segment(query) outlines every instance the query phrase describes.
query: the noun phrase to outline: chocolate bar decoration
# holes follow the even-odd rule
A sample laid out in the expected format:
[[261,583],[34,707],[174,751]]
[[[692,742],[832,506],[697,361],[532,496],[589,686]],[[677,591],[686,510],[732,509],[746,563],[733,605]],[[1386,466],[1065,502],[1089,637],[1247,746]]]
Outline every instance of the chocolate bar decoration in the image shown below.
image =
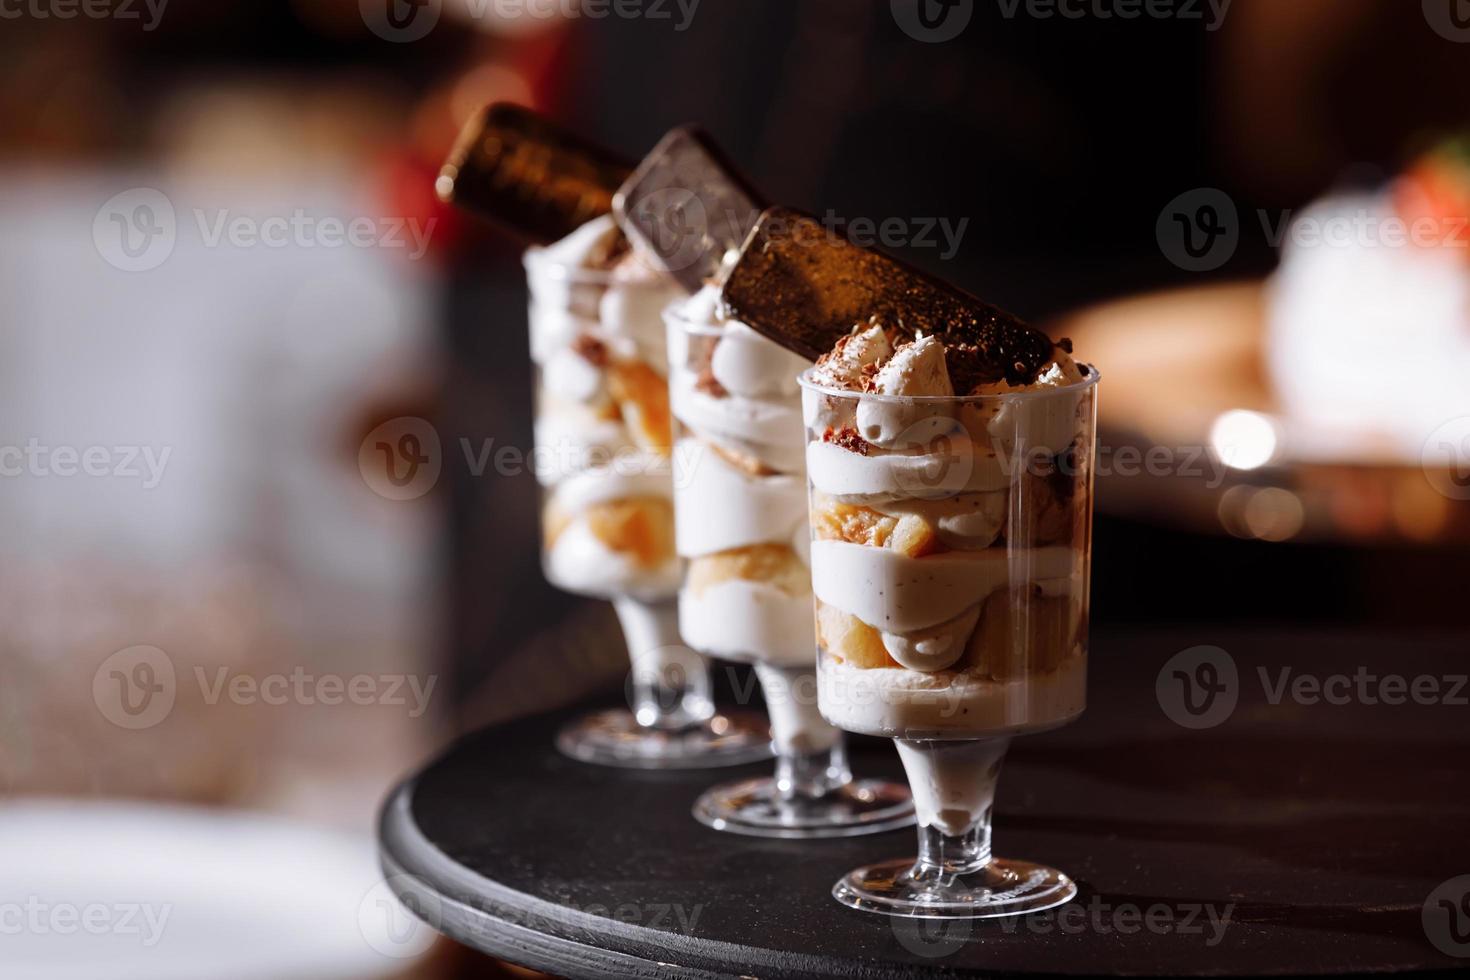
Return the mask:
[[632,165],[619,155],[572,134],[529,109],[509,103],[494,103],[467,125],[436,180],[436,191],[441,199],[485,214],[513,233],[535,244],[548,244],[560,240],[586,222],[611,210],[613,196],[632,171]]
[[714,141],[699,127],[687,126],[671,130],[642,162],[613,199],[617,222],[657,267],[675,279],[689,293],[697,292],[707,281],[715,279],[728,252],[739,249],[766,205]]
[[814,360],[832,349],[839,339],[873,318],[911,337],[920,332],[938,337],[946,346],[946,358],[958,392],[971,390],[975,384],[1004,378],[1014,384],[1030,383],[1053,355],[1051,339],[1010,314],[884,254],[855,245],[806,214],[775,206],[762,214],[722,286],[722,305],[725,311],[777,343]]

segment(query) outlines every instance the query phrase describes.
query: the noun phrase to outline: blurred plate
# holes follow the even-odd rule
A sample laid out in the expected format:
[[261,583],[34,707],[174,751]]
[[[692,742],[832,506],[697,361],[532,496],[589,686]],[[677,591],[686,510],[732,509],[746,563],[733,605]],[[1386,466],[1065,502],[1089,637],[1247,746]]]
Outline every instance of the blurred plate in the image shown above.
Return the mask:
[[1470,541],[1470,488],[1448,486],[1445,471],[1426,470],[1418,461],[1390,462],[1331,458],[1320,450],[1321,441],[1282,416],[1267,379],[1263,350],[1265,303],[1263,283],[1247,282],[1143,295],[1089,308],[1047,325],[1052,336],[1073,338],[1079,356],[1099,366],[1105,380],[1101,390],[1097,504],[1102,511],[1147,521],[1253,539],[1454,544]]
[[372,842],[250,813],[138,804],[40,800],[0,806],[0,974],[8,980],[325,980],[366,980],[403,974],[433,940],[429,929],[407,915],[381,882]]

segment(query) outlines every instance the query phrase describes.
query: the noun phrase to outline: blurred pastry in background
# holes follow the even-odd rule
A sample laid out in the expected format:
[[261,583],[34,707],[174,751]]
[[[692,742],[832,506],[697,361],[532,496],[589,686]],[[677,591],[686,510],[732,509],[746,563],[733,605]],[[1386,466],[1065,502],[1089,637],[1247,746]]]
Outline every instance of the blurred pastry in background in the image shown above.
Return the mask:
[[1387,186],[1373,193],[1325,197],[1294,219],[1285,236],[1280,267],[1268,285],[1264,358],[1295,456],[1359,462],[1418,461],[1426,438],[1445,422],[1470,412],[1466,380],[1470,375],[1470,137],[1468,133],[1442,143]]

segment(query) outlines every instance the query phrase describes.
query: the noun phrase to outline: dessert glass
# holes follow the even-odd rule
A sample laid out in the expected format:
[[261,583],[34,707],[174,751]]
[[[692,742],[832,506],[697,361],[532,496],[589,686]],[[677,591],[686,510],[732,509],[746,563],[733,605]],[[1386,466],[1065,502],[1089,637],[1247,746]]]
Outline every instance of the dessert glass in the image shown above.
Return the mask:
[[828,389],[802,377],[812,524],[812,570],[817,612],[819,701],[823,716],[844,730],[894,738],[913,792],[919,827],[919,856],[856,869],[834,885],[833,896],[851,907],[899,916],[934,918],[983,918],[1027,913],[1061,905],[1077,893],[1068,876],[1044,866],[992,855],[991,812],[1000,767],[1011,737],[1065,725],[1084,710],[1097,371],[1085,366],[1080,383],[969,397],[901,397]]
[[913,824],[913,805],[906,787],[881,780],[853,779],[841,731],[822,719],[817,704],[803,431],[797,372],[805,362],[739,323],[695,322],[714,320],[712,291],[666,310],[670,372],[670,395],[676,430],[674,495],[677,550],[688,566],[679,597],[680,630],[687,643],[707,655],[752,664],[765,697],[777,759],[774,776],[717,785],[700,796],[692,809],[697,820],[715,829],[762,837],[811,838],[850,836],[889,830]]
[[712,700],[708,661],[681,643],[675,602],[681,569],[673,548],[671,441],[660,309],[673,297],[669,286],[650,274],[629,276],[627,268],[597,269],[569,265],[534,247],[526,253],[532,354],[536,367],[536,475],[542,486],[542,567],[549,582],[568,592],[612,600],[631,658],[629,708],[599,712],[571,723],[557,735],[558,749],[585,762],[634,768],[687,769],[739,764],[770,757],[768,725],[753,712],[718,713]]

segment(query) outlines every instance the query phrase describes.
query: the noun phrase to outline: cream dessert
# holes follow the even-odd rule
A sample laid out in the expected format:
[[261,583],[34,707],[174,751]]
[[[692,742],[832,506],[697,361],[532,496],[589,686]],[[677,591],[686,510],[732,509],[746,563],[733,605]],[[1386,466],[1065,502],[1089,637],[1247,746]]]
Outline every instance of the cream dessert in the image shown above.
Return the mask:
[[721,307],[768,338],[817,362],[800,376],[811,528],[811,569],[817,621],[819,706],[824,718],[846,730],[894,738],[909,780],[919,832],[919,856],[855,869],[833,885],[833,898],[850,907],[900,916],[969,919],[1022,914],[1054,907],[1077,895],[1076,884],[1055,869],[992,854],[990,824],[996,781],[1011,736],[1063,724],[1084,710],[1096,371],[1073,360],[1070,342],[1056,343],[1006,312],[905,264],[831,235],[813,218],[785,208],[764,211],[722,283]]
[[812,563],[821,663],[821,711],[844,730],[901,738],[1006,735],[1058,725],[1081,712],[1085,703],[1085,640],[1090,488],[1082,478],[1092,404],[1089,367],[1075,363],[1064,341],[1029,383],[989,378],[948,364],[946,346],[932,335],[909,338],[878,321],[858,326],[806,375],[804,414],[808,430],[807,465],[811,483]]
[[671,460],[672,438],[665,373],[667,369],[660,311],[678,291],[639,260],[608,214],[588,222],[555,244],[529,250],[524,256],[531,296],[530,318],[532,355],[538,369],[536,417],[537,475],[546,491],[543,515],[544,567],[549,581],[568,591],[597,596],[632,596],[645,601],[673,598],[680,581],[680,565],[674,551]]
[[530,246],[523,257],[530,291],[530,342],[536,373],[534,472],[543,489],[543,567],[549,582],[571,592],[611,599],[633,664],[627,688],[630,710],[603,710],[568,723],[556,736],[560,751],[582,761],[614,766],[687,769],[744,763],[769,756],[768,725],[751,713],[716,714],[706,660],[680,641],[674,596],[683,575],[673,545],[671,431],[661,310],[680,290],[634,249],[612,216],[616,197],[635,171],[632,163],[522,106],[496,102],[469,120],[434,183],[439,198],[478,211]]
[[[804,439],[797,376],[809,363],[717,311],[718,289],[712,284],[667,311],[671,403],[678,430],[676,451],[683,471],[675,487],[675,538],[677,553],[688,560],[687,577],[679,595],[680,630],[685,640],[700,651],[723,658],[813,671],[815,661],[804,464]],[[837,734],[818,714],[811,684],[805,704],[799,695],[767,698],[777,744],[808,753],[831,746]]]
[[[708,696],[707,662],[679,641],[673,601],[683,575],[674,547],[672,432],[660,311],[678,292],[637,257],[609,214],[590,221],[556,243],[527,251],[532,355],[538,369],[535,433],[539,478],[544,488],[542,524],[544,573],[550,582],[569,592],[611,598],[622,626],[633,670],[636,720],[646,726],[677,727],[703,721],[714,712]],[[658,703],[661,692],[680,692],[677,706]]]
[[825,721],[817,708],[803,429],[797,375],[811,363],[721,310],[722,283],[759,211],[757,194],[708,135],[692,126],[671,131],[619,189],[613,211],[642,254],[691,292],[666,312],[671,409],[675,418],[675,542],[687,569],[678,604],[682,639],[702,653],[753,665],[768,710],[777,759],[775,776],[712,786],[693,803],[695,818],[717,830],[759,836],[803,839],[873,833],[912,823],[913,806],[903,786],[852,777],[841,732]]
[[693,807],[696,818],[717,829],[759,836],[810,838],[874,833],[912,823],[911,798],[901,785],[852,778],[841,731],[821,717],[816,692],[816,649],[810,567],[804,432],[798,374],[811,363],[719,312],[717,287],[709,285],[667,311],[671,404],[675,419],[680,478],[675,481],[676,549],[688,566],[679,597],[679,629],[686,642],[702,653],[753,664],[767,706],[777,758],[775,777],[718,785],[702,794]]
[[1073,360],[1069,342],[1058,343],[1029,380],[978,372],[934,335],[908,336],[877,318],[856,327],[803,378],[819,658],[819,703],[823,716],[845,730],[894,738],[910,784],[920,835],[920,857],[856,870],[836,884],[833,895],[846,905],[901,915],[968,917],[1017,914],[1059,904],[1075,895],[1074,883],[1053,869],[992,857],[989,824],[1000,767],[1011,736],[1059,726],[1078,716],[1085,706],[1095,371]]

